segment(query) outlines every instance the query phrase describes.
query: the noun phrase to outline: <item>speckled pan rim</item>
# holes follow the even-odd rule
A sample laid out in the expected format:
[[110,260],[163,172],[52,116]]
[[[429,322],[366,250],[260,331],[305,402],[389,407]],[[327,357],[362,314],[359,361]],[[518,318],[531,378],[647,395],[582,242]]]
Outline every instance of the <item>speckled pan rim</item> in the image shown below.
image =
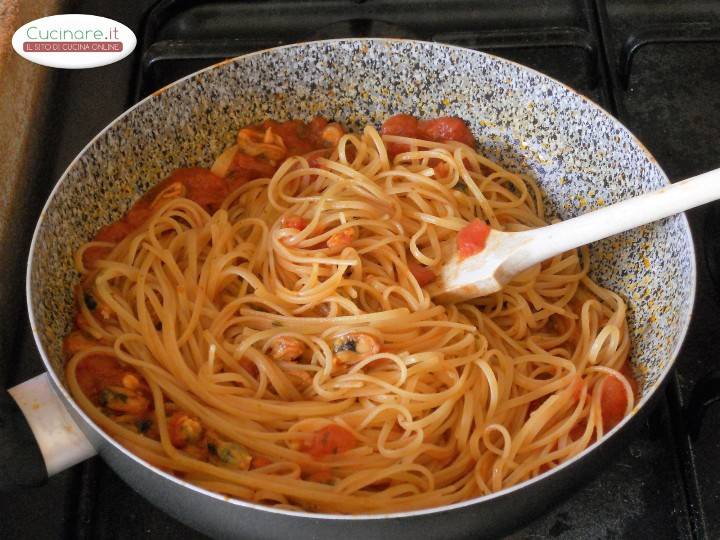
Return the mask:
[[104,441],[140,465],[178,485],[198,493],[235,506],[299,518],[347,521],[375,520],[418,516],[445,512],[470,506],[506,496],[540,481],[571,466],[584,459],[626,426],[633,416],[649,402],[663,385],[673,367],[687,334],[695,302],[697,282],[696,254],[692,234],[686,214],[681,213],[682,224],[689,239],[690,265],[690,293],[688,305],[689,316],[679,330],[676,344],[659,376],[654,384],[636,405],[632,412],[610,431],[605,434],[602,441],[587,448],[579,454],[548,471],[518,484],[494,493],[448,505],[412,511],[378,514],[355,514],[351,515],[301,512],[275,508],[221,495],[192,484],[163,471],[128,451],[97,425],[76,403],[56,374],[47,356],[35,324],[35,316],[31,298],[31,275],[36,243],[49,206],[70,172],[89,149],[109,130],[133,111],[167,89],[199,75],[227,64],[268,53],[318,44],[355,43],[359,42],[420,44],[457,51],[465,55],[479,55],[488,57],[495,62],[513,65],[536,76],[546,79],[563,88],[570,94],[603,113],[604,117],[622,131],[628,134],[631,140],[649,159],[662,175],[666,185],[670,183],[664,171],[651,153],[628,128],[602,107],[565,84],[532,68],[488,53],[446,44],[407,39],[377,38],[342,38],[338,39],[310,41],[266,49],[243,55],[217,63],[183,77],[149,95],[119,115],[89,141],[67,167],[49,195],[38,219],[31,241],[26,274],[26,298],[32,334],[46,370],[55,387],[74,410]]

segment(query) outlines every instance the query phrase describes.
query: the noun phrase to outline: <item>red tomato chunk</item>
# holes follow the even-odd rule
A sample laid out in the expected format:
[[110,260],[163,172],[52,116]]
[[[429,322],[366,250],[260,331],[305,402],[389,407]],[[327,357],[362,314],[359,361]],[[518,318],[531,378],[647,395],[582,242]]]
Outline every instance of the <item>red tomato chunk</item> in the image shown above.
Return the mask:
[[458,232],[457,239],[458,254],[461,259],[477,254],[484,249],[487,238],[489,236],[491,229],[485,222],[479,219],[475,219]]
[[455,141],[463,143],[473,148],[475,144],[474,137],[465,123],[462,119],[455,117],[444,117],[430,120],[423,120],[418,122],[417,127],[419,134],[419,138],[427,140],[438,141]]
[[[417,131],[418,120],[413,116],[405,114],[398,114],[387,119],[383,124],[381,130],[381,135],[393,135],[412,138],[418,138],[418,129]],[[403,152],[409,151],[410,147],[406,144],[394,143],[389,143],[387,146],[388,154],[392,157]]]
[[418,137],[418,120],[413,116],[405,114],[398,114],[387,119],[383,124],[381,128],[381,133],[384,135],[395,135],[414,138]]
[[[419,120],[412,115],[399,114],[389,118],[382,124],[381,135],[393,135],[439,142],[448,141],[458,141],[474,148],[475,142],[474,137],[463,120],[457,117],[445,117],[429,120]],[[390,157],[409,150],[409,145],[397,143],[389,143],[387,147]]]
[[300,216],[294,215],[290,215],[288,216],[283,216],[281,219],[281,223],[282,227],[287,228],[292,228],[301,231],[305,229],[308,224],[307,220]]
[[435,281],[436,277],[435,273],[427,267],[413,261],[408,261],[408,267],[410,271],[418,282],[421,287],[426,285]]
[[[604,430],[607,431],[613,428],[624,418],[627,405],[627,394],[623,383],[616,376],[608,376],[604,382],[601,398],[601,406]],[[625,363],[620,370],[621,374],[625,377],[630,385],[633,396],[637,398],[638,392],[638,384],[635,378],[628,363]]]
[[345,428],[335,424],[331,424],[315,432],[309,446],[308,451],[310,455],[317,459],[330,455],[342,453],[355,448],[357,442],[353,434]]

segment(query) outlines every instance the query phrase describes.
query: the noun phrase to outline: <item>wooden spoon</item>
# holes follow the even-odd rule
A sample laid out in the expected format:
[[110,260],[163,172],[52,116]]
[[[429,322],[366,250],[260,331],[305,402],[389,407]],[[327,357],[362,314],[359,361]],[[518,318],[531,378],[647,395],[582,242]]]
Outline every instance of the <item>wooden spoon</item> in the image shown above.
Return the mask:
[[552,225],[521,232],[504,232],[492,229],[487,239],[484,249],[479,253],[460,260],[455,253],[445,265],[437,280],[428,287],[428,292],[439,302],[457,302],[497,292],[516,275],[534,265],[566,251],[669,216],[720,198],[720,168],[700,175],[583,215]]

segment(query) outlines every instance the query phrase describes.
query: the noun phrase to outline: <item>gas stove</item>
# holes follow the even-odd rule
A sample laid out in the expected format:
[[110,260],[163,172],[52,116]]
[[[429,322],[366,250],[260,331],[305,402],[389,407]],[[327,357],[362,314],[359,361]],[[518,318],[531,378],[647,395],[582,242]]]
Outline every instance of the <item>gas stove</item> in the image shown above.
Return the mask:
[[[139,2],[107,3],[94,0],[75,1],[70,11],[112,17],[133,29],[140,40],[134,55],[119,63],[97,69],[59,72],[54,78],[53,105],[39,133],[53,141],[42,158],[41,176],[27,186],[32,202],[23,229],[28,241],[37,215],[53,184],[76,153],[112,119],[133,103],[173,80],[225,58],[298,41],[345,37],[400,37],[435,41],[481,50],[525,64],[562,81],[609,110],[644,142],[673,181],[720,166],[716,142],[720,137],[720,4],[714,2],[659,2],[651,0],[465,0],[327,0],[219,2],[162,1],[145,5]],[[720,207],[716,203],[689,212],[698,258],[698,287],[693,322],[664,396],[616,459],[585,486],[571,493],[547,514],[508,533],[508,538],[720,538],[720,407],[710,405],[720,397],[720,364],[713,353],[720,350]],[[0,538],[204,538],[150,505],[114,474],[100,459],[96,458],[54,477],[43,487],[17,491],[0,501]],[[11,386],[43,370],[25,319],[22,297],[8,311],[16,314],[14,355],[0,359],[0,380]],[[20,271],[11,278],[22,291],[24,275]]]

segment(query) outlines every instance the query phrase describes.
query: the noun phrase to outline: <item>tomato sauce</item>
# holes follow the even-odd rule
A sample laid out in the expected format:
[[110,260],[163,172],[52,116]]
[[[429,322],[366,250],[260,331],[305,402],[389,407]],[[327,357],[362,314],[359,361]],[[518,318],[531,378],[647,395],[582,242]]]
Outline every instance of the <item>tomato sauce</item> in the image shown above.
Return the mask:
[[254,456],[252,462],[252,467],[255,468],[259,468],[267,466],[273,463],[270,459],[264,456]]
[[302,155],[327,146],[325,139],[323,139],[323,131],[328,125],[328,121],[320,117],[316,117],[307,124],[298,120],[291,120],[283,122],[278,122],[274,120],[266,120],[254,127],[264,132],[268,128],[272,128],[273,132],[281,136],[285,144],[288,151],[288,155]]
[[[212,173],[209,169],[194,167],[178,169],[143,195],[119,221],[105,226],[99,231],[94,240],[112,243],[118,243],[144,223],[152,214],[157,198],[174,184],[178,185],[178,196],[183,196],[195,202],[208,212],[213,214],[219,208],[223,201],[232,191],[246,182],[258,178],[272,176],[280,164],[258,156],[252,156],[239,151],[235,155],[227,175],[223,178]],[[325,135],[325,130],[329,125],[328,120],[318,117],[307,123],[296,120],[281,122],[268,120],[245,129],[253,130],[261,137],[269,128],[282,139],[287,151],[287,156],[300,155],[325,150],[329,147],[330,142]],[[84,252],[83,262],[87,268],[93,269],[97,262],[111,251],[110,247],[92,246]],[[337,124],[333,124],[335,130],[340,129]]]
[[81,360],[77,368],[77,380],[84,394],[97,405],[100,393],[105,387],[112,386],[121,386],[123,378],[129,371],[121,366],[121,365],[115,358],[101,355],[91,355]]

